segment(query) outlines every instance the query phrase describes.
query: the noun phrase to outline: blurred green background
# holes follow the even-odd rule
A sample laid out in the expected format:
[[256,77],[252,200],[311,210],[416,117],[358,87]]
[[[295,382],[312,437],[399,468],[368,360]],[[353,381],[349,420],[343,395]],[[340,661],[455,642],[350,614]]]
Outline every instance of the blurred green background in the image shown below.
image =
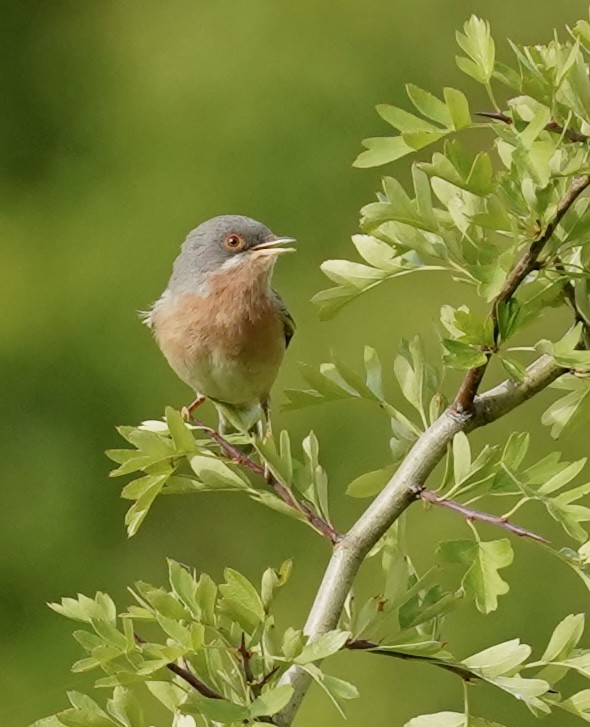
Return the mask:
[[[351,363],[360,362],[364,342],[377,348],[388,370],[399,338],[428,332],[442,302],[459,303],[469,292],[442,278],[403,279],[365,297],[330,323],[320,323],[308,299],[326,283],[317,266],[324,258],[351,256],[349,236],[357,230],[358,208],[373,198],[381,172],[351,169],[362,138],[388,132],[372,108],[379,102],[403,103],[403,84],[410,81],[436,92],[444,85],[458,85],[485,108],[476,86],[454,68],[454,32],[473,11],[490,20],[500,55],[508,56],[506,37],[525,43],[548,42],[554,28],[587,15],[586,2],[537,0],[470,2],[427,0],[302,1],[292,4],[267,0],[100,2],[22,0],[0,5],[0,192],[1,286],[0,372],[2,500],[0,510],[0,725],[20,727],[65,705],[64,689],[89,690],[91,679],[70,675],[68,666],[79,654],[68,623],[48,610],[44,603],[77,592],[109,591],[123,607],[128,601],[124,587],[137,579],[164,581],[166,555],[218,576],[227,564],[257,580],[264,567],[294,557],[295,576],[280,601],[279,624],[302,624],[329,552],[309,529],[237,497],[163,498],[133,541],[125,537],[119,481],[109,480],[104,449],[121,444],[113,426],[159,417],[168,403],[180,407],[191,395],[174,377],[135,314],[159,296],[184,234],[205,218],[228,212],[247,214],[300,241],[300,254],[281,261],[275,279],[300,327],[275,390],[302,385],[295,361],[321,362],[333,347]],[[513,589],[498,613],[486,618],[462,609],[449,621],[448,640],[459,656],[516,635],[539,648],[565,613],[585,610],[589,595],[573,575],[532,544],[516,542],[517,563],[505,573]],[[422,667],[358,654],[335,659],[334,670],[358,683],[363,698],[350,706],[350,724],[399,727],[415,713],[460,708],[462,691],[456,677]],[[275,410],[276,428],[286,427],[299,439],[312,427],[321,438],[323,461],[330,474],[336,521],[345,528],[364,503],[343,500],[342,491],[353,476],[387,462],[388,425],[369,405],[346,403],[292,413]],[[408,514],[410,538],[417,563],[427,565],[439,539],[467,534],[463,522],[448,513],[422,511],[418,506]],[[474,691],[474,711],[510,725],[536,725],[524,708],[483,687]],[[476,438],[501,442],[508,430],[529,427],[553,396],[548,394]],[[331,726],[342,722],[323,696],[312,690],[297,723]],[[535,512],[522,518],[560,543],[564,536]],[[551,446],[546,430],[533,426],[536,454]],[[587,435],[563,443],[569,456],[587,449]],[[563,319],[545,322],[544,335],[558,335]],[[550,726],[575,724],[559,713],[544,720]],[[406,178],[404,162],[387,171]],[[168,723],[154,711],[153,723],[163,727]]]

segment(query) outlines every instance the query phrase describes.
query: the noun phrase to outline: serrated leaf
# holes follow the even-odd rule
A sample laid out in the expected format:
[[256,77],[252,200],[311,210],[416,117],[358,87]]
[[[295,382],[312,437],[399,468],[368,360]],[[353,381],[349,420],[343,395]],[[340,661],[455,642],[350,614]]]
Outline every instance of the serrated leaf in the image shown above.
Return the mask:
[[508,592],[508,585],[500,577],[497,571],[510,565],[513,559],[513,553],[510,542],[506,539],[486,542],[466,540],[450,541],[444,542],[439,545],[439,552],[444,560],[451,563],[461,563],[469,567],[463,579],[462,584],[466,592],[474,597],[478,610],[485,614],[495,610],[498,604],[497,600],[499,596]]
[[452,119],[446,104],[432,94],[412,84],[407,84],[406,89],[408,96],[417,110],[424,116],[432,120],[448,129],[452,128]]

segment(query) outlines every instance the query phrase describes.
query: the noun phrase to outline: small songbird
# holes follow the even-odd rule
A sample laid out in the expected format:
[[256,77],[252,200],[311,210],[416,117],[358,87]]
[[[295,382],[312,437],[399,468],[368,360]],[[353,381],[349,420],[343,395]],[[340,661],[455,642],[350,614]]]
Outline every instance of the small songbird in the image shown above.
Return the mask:
[[[275,236],[265,225],[245,216],[225,215],[207,220],[189,233],[173,266],[173,272],[165,290],[144,318],[168,362],[179,378],[194,390],[197,398],[182,411],[187,416],[207,398],[230,409],[250,411],[261,406],[261,420],[270,432],[270,390],[275,380],[286,349],[294,333],[295,324],[282,300],[271,286],[271,276],[278,256],[295,250],[283,245],[294,242],[293,238]],[[224,430],[225,422],[220,413],[220,428]]]

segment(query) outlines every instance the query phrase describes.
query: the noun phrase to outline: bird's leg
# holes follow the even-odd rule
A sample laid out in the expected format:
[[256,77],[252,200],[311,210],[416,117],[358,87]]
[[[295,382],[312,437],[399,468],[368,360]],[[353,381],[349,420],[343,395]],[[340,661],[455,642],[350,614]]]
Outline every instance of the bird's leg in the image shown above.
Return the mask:
[[218,409],[218,430],[221,435],[227,435],[231,430],[230,425],[227,418],[224,415],[220,409]]
[[262,430],[261,437],[265,440],[272,438],[272,428],[271,415],[270,398],[266,396],[261,402],[262,416],[260,422],[262,426]]
[[206,400],[205,396],[201,394],[197,394],[196,398],[187,406],[181,408],[181,413],[182,416],[185,421],[190,421],[193,411],[201,405]]
[[[270,413],[270,399],[268,396],[261,400],[261,405],[262,415],[257,425],[259,437],[264,441],[265,441],[272,437],[272,425]],[[264,466],[264,478],[268,483],[271,478],[271,473],[265,461]]]

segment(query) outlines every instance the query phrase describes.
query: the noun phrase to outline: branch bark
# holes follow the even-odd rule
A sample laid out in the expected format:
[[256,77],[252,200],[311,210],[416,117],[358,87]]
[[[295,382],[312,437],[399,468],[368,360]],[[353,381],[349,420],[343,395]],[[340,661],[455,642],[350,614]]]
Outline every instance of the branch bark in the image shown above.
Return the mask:
[[[562,218],[582,192],[590,185],[590,175],[582,175],[573,179],[565,194],[558,204],[554,215],[540,235],[532,242],[530,246],[507,277],[502,289],[493,301],[490,316],[493,323],[493,333],[494,343],[497,344],[499,339],[499,307],[509,302],[523,281],[538,265],[539,257],[543,249],[554,233]],[[492,355],[492,351],[485,351],[487,359],[485,363],[469,370],[466,374],[453,404],[453,409],[459,413],[470,411],[489,362]]]
[[[311,641],[337,626],[346,598],[365,556],[393,523],[415,499],[434,467],[440,462],[453,438],[460,431],[467,433],[497,420],[542,390],[565,372],[549,355],[543,355],[529,366],[521,384],[506,381],[476,397],[470,411],[461,413],[450,407],[422,434],[380,494],[375,498],[358,520],[336,545],[304,628],[305,633]],[[292,700],[275,718],[276,724],[282,727],[291,725],[310,683],[310,676],[298,666],[293,666],[281,677],[281,684],[290,684],[294,690]]]

